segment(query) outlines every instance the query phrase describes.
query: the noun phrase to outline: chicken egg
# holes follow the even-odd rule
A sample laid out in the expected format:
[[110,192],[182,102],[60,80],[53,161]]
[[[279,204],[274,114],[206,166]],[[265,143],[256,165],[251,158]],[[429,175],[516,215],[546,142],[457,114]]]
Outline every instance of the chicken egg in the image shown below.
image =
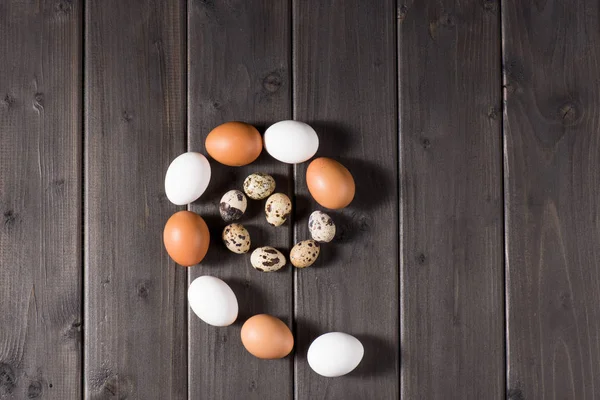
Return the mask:
[[364,348],[361,342],[353,336],[342,332],[331,332],[322,335],[313,341],[309,348],[307,355],[307,360],[310,366],[316,373],[325,377],[338,377],[347,374],[356,368],[362,360],[364,353]]
[[306,173],[306,180],[309,191],[315,201],[325,208],[334,209],[340,209],[349,205],[353,199],[355,194],[355,183],[351,174],[348,169],[338,162],[329,158],[322,157],[314,160],[309,164]]
[[210,276],[200,276],[191,283],[188,289],[188,301],[191,309],[198,317],[209,325],[218,326],[229,326],[237,319],[238,311],[238,304],[237,299],[233,291],[228,284],[218,278]]
[[165,225],[163,233],[163,241],[168,254],[175,262],[183,266],[191,266],[200,263],[205,256],[209,248],[210,238],[208,227],[203,218],[197,214],[186,210],[175,213],[171,216]]
[[247,320],[242,327],[241,332],[241,341],[247,351],[256,357],[262,359],[279,359],[285,357],[292,351],[294,344],[294,339],[290,329],[283,321],[273,316],[266,314],[260,314],[252,317]]
[[210,156],[220,163],[229,166],[243,166],[251,163],[259,157],[263,147],[262,138],[257,129],[253,126],[244,122],[232,121],[218,126],[209,133],[205,141],[206,150]]
[[300,121],[286,120],[275,123],[265,131],[264,138],[264,145],[267,152],[274,158],[282,162],[292,164],[305,162],[316,154],[319,146],[319,141],[316,131],[309,125]]
[[191,203],[200,197],[205,191],[210,181],[211,175],[211,168],[209,163],[205,156],[199,153],[193,152],[188,152],[180,155],[171,162],[166,172],[164,185],[167,198],[173,203],[177,205],[183,205]]

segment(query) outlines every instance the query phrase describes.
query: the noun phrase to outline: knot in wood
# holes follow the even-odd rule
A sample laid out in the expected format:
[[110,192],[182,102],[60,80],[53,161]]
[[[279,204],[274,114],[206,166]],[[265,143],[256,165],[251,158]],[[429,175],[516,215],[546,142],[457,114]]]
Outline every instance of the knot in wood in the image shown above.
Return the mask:
[[279,73],[277,72],[273,72],[266,76],[263,80],[263,86],[266,91],[270,93],[274,93],[277,92],[282,85],[282,79]]

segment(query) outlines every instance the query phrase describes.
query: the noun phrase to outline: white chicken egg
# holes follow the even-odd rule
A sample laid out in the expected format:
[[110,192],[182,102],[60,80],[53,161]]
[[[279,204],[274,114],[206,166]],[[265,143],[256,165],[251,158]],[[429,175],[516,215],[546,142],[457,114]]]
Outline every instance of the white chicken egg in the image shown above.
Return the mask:
[[165,178],[165,192],[167,197],[173,204],[180,205],[186,205],[198,199],[205,191],[210,181],[211,175],[211,167],[206,157],[200,153],[194,152],[187,152],[180,155],[172,161],[167,170]]
[[342,332],[332,332],[321,335],[313,341],[308,350],[307,359],[310,366],[316,373],[325,377],[338,377],[347,374],[356,368],[362,360],[364,353],[364,348],[361,342],[353,336]]
[[265,131],[264,138],[264,146],[266,150],[271,156],[279,161],[286,163],[293,164],[305,162],[315,155],[319,146],[319,141],[316,131],[309,125],[300,121],[286,120],[275,123]]
[[238,304],[237,299],[233,291],[228,284],[218,278],[210,276],[202,276],[195,279],[190,285],[188,289],[188,301],[192,310],[198,317],[209,325],[218,326],[229,326],[237,319],[238,313]]

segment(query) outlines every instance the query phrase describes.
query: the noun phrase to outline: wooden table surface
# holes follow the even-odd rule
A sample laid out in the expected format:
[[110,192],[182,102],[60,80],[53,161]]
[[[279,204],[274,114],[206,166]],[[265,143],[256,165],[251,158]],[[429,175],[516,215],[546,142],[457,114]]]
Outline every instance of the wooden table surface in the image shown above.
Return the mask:
[[[8,0],[0,2],[0,399],[344,399],[600,399],[600,5],[597,1],[439,0],[404,1],[241,0]],[[263,275],[250,267],[249,258],[228,253],[220,240],[219,196],[238,186],[251,171],[273,173],[279,189],[295,199],[293,221],[277,229],[267,227],[259,202],[251,203],[245,221],[254,242],[285,249],[308,237],[307,217],[317,207],[305,184],[306,164],[282,165],[264,153],[253,165],[233,169],[212,161],[213,177],[206,195],[188,207],[207,219],[213,240],[208,255],[199,267],[177,267],[162,247],[162,226],[177,208],[164,196],[164,176],[171,159],[188,150],[204,152],[204,138],[215,125],[241,119],[263,129],[285,118],[302,120],[315,127],[321,142],[318,155],[334,157],[347,166],[356,178],[357,196],[349,208],[332,212],[339,234],[312,268]],[[240,319],[229,328],[207,326],[187,308],[186,290],[192,279],[205,274],[221,277],[232,286],[240,302]],[[361,340],[366,350],[362,364],[348,376],[332,379],[318,376],[307,366],[306,353],[311,340],[328,331],[348,332]],[[296,340],[295,352],[280,361],[260,361],[246,352],[238,339],[242,322],[257,312],[275,314],[291,326]]]

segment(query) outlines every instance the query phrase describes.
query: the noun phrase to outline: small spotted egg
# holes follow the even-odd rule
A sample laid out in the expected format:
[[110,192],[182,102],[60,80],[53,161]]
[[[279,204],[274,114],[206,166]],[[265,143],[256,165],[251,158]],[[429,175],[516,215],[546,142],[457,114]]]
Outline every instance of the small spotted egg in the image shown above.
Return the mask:
[[250,175],[244,180],[243,187],[245,193],[252,199],[256,200],[260,200],[264,199],[270,195],[275,189],[276,183],[272,176],[267,174],[259,173],[255,173]]
[[268,223],[274,226],[280,226],[285,222],[291,211],[292,206],[291,201],[288,196],[282,193],[275,193],[268,198],[265,205],[265,209],[266,219]]
[[239,219],[244,213],[247,207],[247,200],[245,195],[241,191],[237,190],[231,190],[225,193],[221,199],[219,208],[222,219],[226,222],[231,222]]
[[251,265],[256,269],[263,272],[273,272],[278,270],[285,266],[286,262],[285,256],[275,248],[267,246],[261,247],[254,250],[251,255]]
[[334,223],[330,216],[320,211],[314,211],[309,218],[308,226],[311,236],[315,241],[322,242],[329,242],[335,238],[336,228]]
[[290,260],[292,264],[296,267],[301,268],[305,268],[311,266],[315,262],[318,257],[320,253],[320,247],[319,243],[313,240],[306,240],[298,243],[293,247],[290,253]]
[[224,228],[222,235],[223,242],[228,249],[233,252],[239,254],[247,253],[249,251],[251,243],[250,236],[248,232],[244,226],[240,224],[230,224]]

